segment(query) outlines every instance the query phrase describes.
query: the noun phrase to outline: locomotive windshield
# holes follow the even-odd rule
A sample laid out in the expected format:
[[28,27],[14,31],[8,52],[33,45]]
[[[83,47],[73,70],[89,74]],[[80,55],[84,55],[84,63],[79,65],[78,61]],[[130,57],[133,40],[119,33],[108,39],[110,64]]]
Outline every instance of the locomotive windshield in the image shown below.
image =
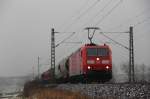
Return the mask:
[[87,51],[87,56],[108,56],[109,52],[107,48],[88,48]]
[[97,49],[95,48],[88,48],[87,51],[87,56],[97,56]]
[[108,54],[108,49],[106,48],[98,48],[98,56],[108,56],[109,52]]

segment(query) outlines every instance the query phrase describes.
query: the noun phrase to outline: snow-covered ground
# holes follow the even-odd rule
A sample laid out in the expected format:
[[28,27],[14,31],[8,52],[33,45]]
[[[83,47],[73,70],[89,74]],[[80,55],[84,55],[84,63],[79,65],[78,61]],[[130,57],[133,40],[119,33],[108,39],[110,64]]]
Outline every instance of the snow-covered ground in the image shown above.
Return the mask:
[[0,77],[0,99],[14,99],[12,98],[16,96],[21,92],[22,92],[24,85],[25,82],[27,81],[28,77]]
[[0,92],[1,93],[0,98],[1,99],[15,99],[16,96],[19,95],[20,92],[22,92],[23,86],[11,85],[7,86],[3,86],[3,87]]
[[94,98],[95,97],[115,97],[111,99],[133,99],[131,98],[138,99],[150,99],[150,84],[121,84],[117,83],[119,84],[62,84],[57,87],[59,89],[69,90],[75,92],[81,92],[82,94],[86,94]]

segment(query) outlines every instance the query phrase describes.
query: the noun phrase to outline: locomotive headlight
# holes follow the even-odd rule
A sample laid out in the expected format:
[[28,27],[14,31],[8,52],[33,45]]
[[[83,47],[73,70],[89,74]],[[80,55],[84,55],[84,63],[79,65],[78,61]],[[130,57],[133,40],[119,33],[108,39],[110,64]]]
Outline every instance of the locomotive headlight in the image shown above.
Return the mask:
[[110,61],[108,60],[102,60],[102,64],[109,64]]
[[106,66],[106,69],[109,69],[109,66]]
[[100,58],[96,58],[97,61],[101,59]]
[[95,61],[93,60],[87,60],[87,64],[95,64]]
[[90,65],[89,67],[88,65],[88,69],[91,69]]

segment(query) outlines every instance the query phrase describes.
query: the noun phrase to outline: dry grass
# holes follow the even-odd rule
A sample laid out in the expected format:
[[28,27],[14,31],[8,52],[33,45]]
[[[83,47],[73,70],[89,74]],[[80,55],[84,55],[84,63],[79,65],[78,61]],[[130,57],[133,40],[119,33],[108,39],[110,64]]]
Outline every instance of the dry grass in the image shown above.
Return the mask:
[[[88,96],[84,95],[79,92],[73,92],[65,90],[57,89],[54,88],[56,87],[47,87],[41,86],[36,82],[29,82],[25,84],[24,88],[23,95],[17,98],[18,99],[93,99],[93,97]],[[110,97],[94,97],[94,99],[121,99],[117,97],[112,97],[108,96]]]
[[37,89],[32,91],[32,93],[33,93],[31,97],[30,95],[28,99],[91,99],[91,98],[85,95],[83,95],[78,92],[73,92],[61,90],[55,89],[41,88],[43,89]]

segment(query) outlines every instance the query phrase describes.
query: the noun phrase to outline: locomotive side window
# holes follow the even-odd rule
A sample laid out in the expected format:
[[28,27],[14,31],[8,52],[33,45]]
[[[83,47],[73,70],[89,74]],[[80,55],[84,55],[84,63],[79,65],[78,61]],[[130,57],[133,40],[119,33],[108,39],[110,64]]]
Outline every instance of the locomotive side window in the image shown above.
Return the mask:
[[87,56],[97,56],[97,49],[95,48],[88,48],[87,51]]
[[98,56],[108,56],[109,52],[107,48],[98,48]]

